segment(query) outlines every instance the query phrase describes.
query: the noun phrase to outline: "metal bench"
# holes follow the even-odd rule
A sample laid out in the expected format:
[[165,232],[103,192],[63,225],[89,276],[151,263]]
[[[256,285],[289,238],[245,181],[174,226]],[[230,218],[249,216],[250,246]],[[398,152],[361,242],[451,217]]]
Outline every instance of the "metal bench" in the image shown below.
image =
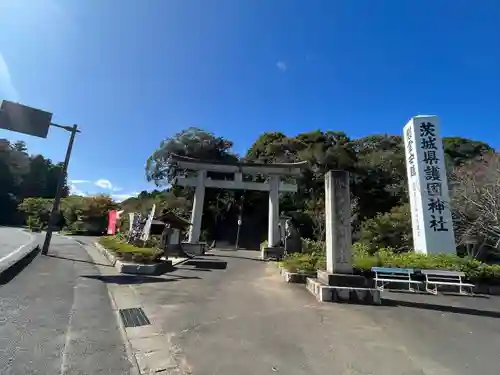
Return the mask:
[[[425,281],[426,291],[432,294],[437,295],[438,291],[438,285],[447,286],[455,286],[459,288],[460,294],[467,295],[473,294],[472,289],[475,285],[473,284],[463,282],[463,278],[465,277],[465,273],[457,271],[437,270],[421,270],[421,272],[425,277]],[[464,287],[470,289],[470,293],[467,293],[464,289]]]
[[383,291],[384,289],[384,285],[390,283],[399,283],[408,284],[408,291],[416,291],[412,288],[412,284],[422,284],[421,281],[414,280],[410,277],[414,272],[414,270],[409,268],[403,268],[381,267],[372,267],[371,271],[374,272],[375,276],[374,280],[376,289]]

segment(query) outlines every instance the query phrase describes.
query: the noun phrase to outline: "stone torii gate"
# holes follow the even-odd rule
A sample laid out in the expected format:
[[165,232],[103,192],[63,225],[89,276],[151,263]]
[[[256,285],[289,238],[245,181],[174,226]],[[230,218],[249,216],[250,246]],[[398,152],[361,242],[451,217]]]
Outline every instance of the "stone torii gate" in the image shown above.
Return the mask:
[[[195,187],[195,191],[188,242],[194,244],[199,243],[203,211],[205,188],[213,188],[237,190],[244,190],[265,191],[269,192],[268,246],[272,247],[277,245],[279,241],[279,192],[297,192],[297,184],[284,183],[279,179],[283,176],[299,176],[302,170],[308,162],[271,164],[243,163],[224,163],[213,161],[208,161],[176,155],[172,155],[169,161],[180,169],[193,171],[197,173],[195,177],[177,176],[173,183],[185,187]],[[216,172],[234,175],[232,180],[218,180],[207,177],[207,172]],[[243,175],[263,175],[268,176],[267,182],[256,182],[244,181]]]

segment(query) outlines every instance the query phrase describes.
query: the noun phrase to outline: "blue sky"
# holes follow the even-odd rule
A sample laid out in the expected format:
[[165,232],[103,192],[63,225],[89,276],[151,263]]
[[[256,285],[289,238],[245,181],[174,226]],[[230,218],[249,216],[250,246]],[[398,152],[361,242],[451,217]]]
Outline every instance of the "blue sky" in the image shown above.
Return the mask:
[[[75,184],[76,189],[89,193],[101,191],[115,194],[118,199],[140,190],[154,188],[144,178],[144,162],[163,139],[189,126],[197,126],[235,141],[235,151],[243,154],[259,134],[265,131],[281,131],[291,135],[314,129],[344,130],[352,137],[384,132],[399,134],[410,117],[417,114],[438,114],[441,118],[443,136],[457,135],[485,141],[496,147],[500,146],[500,133],[495,130],[500,124],[500,2],[496,0],[467,1],[457,0],[421,1],[311,0],[0,0],[0,97],[53,112],[55,123],[80,125],[82,132],[77,138],[69,170],[69,179],[89,182]],[[58,161],[63,159],[68,137],[64,131],[54,128],[47,139],[36,139],[0,130],[0,138],[27,140],[30,151],[43,154]]]

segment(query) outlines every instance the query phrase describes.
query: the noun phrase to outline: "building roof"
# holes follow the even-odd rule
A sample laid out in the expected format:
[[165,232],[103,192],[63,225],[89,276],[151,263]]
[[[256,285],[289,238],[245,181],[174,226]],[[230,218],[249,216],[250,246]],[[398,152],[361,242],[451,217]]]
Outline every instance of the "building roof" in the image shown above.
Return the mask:
[[153,223],[157,225],[164,224],[170,224],[171,227],[179,229],[184,229],[190,226],[191,224],[189,221],[171,212],[166,212],[156,217],[155,216]]

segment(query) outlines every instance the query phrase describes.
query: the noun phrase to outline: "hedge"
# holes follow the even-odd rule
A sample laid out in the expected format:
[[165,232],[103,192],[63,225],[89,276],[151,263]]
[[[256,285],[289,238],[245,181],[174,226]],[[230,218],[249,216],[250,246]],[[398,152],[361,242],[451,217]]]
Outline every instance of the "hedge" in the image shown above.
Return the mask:
[[[477,283],[500,284],[500,265],[489,265],[474,259],[468,258],[462,258],[456,255],[442,254],[426,255],[413,252],[397,253],[392,249],[388,248],[379,249],[374,255],[370,255],[370,249],[365,245],[358,243],[353,245],[353,267],[356,272],[366,273],[371,271],[371,268],[376,266],[409,268],[420,269],[439,269],[461,271],[465,273],[468,280]],[[309,241],[305,240],[302,254],[291,254],[285,257],[282,263],[285,268],[292,272],[312,272],[318,269],[325,269],[326,260],[325,257],[324,244],[320,242]]]
[[147,263],[156,261],[161,255],[163,253],[155,247],[153,247],[148,244],[145,245],[149,247],[141,247],[130,244],[121,239],[121,237],[117,236],[106,236],[99,239],[99,243],[108,250],[118,257],[125,260],[130,260],[142,263]]

